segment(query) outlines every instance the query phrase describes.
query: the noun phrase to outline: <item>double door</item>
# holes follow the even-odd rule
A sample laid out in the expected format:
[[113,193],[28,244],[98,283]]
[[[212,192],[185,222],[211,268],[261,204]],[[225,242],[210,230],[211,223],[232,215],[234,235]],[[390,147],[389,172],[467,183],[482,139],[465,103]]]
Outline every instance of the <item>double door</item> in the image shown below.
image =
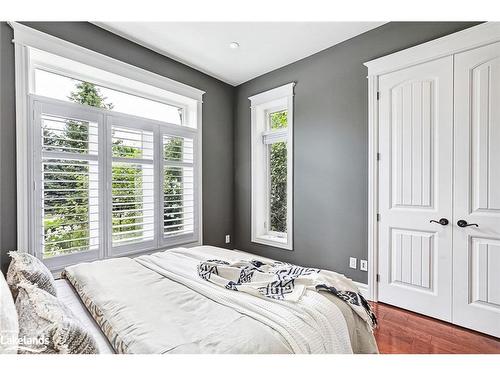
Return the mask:
[[379,77],[379,215],[379,300],[391,304],[489,334],[500,337],[500,42],[414,66]]

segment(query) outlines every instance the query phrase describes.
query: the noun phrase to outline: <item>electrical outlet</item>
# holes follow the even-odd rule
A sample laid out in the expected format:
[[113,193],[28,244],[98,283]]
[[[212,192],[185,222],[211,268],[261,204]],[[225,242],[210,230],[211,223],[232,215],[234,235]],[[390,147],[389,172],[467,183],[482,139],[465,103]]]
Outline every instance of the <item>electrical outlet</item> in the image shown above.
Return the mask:
[[357,269],[357,258],[351,257],[349,259],[349,267],[355,269]]
[[231,242],[230,236],[229,234],[225,236],[225,243],[228,244]]
[[368,271],[368,261],[366,260],[360,260],[360,270],[363,271]]

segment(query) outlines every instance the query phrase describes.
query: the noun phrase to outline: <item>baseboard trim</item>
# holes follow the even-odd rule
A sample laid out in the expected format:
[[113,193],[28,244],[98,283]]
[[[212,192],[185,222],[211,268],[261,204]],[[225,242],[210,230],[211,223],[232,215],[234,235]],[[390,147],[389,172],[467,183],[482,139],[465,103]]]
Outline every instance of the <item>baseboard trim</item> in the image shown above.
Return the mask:
[[368,284],[361,283],[359,282],[353,281],[353,282],[358,288],[361,293],[365,299],[369,300],[369,291]]

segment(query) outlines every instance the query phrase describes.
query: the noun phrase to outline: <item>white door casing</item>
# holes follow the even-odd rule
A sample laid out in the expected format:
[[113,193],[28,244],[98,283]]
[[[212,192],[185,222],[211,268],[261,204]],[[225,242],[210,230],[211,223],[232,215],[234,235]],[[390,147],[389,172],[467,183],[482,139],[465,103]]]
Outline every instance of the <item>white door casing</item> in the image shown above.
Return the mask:
[[[500,337],[500,43],[495,43],[455,55],[455,114],[454,219],[454,235],[453,278],[454,282],[453,303],[453,322],[457,324]],[[479,226],[458,227],[457,220],[464,220],[469,224],[476,224]]]
[[[380,76],[379,81],[379,150],[380,154],[379,169],[379,272],[380,276],[378,300],[448,321],[451,321],[452,224],[453,96],[453,56],[443,58]],[[442,218],[450,220],[450,224],[444,226],[431,220],[438,221]]]

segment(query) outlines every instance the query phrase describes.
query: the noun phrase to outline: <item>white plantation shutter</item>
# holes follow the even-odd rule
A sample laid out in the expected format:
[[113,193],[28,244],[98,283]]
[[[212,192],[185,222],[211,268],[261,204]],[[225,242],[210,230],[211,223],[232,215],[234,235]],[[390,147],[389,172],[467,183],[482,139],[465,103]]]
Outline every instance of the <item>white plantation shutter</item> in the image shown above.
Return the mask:
[[[42,245],[44,257],[49,257],[93,249],[97,249],[99,244],[98,194],[97,183],[98,167],[95,161],[76,160],[60,158],[56,159],[46,155],[42,160],[43,186],[42,184],[43,197],[42,206],[43,224]],[[64,172],[60,170],[71,170],[71,172]]]
[[171,240],[181,236],[189,237],[195,235],[195,214],[196,210],[195,203],[195,170],[194,166],[195,148],[194,136],[183,136],[164,134],[163,137],[163,209],[163,229],[164,239]]
[[39,198],[35,203],[35,215],[33,219],[39,229],[35,231],[33,238],[36,251],[42,259],[52,262],[56,258],[64,258],[67,263],[83,252],[88,259],[97,257],[101,243],[100,208],[100,162],[99,124],[102,120],[101,116],[55,105],[39,104],[34,108],[38,115],[34,132],[37,136],[39,148],[35,146],[35,192]]
[[111,152],[112,156],[111,175],[111,194],[112,198],[111,207],[111,237],[112,247],[136,244],[134,249],[144,246],[149,248],[155,237],[155,207],[154,198],[155,194],[154,145],[154,135],[153,131],[124,126],[120,125],[111,125]]
[[34,125],[30,130],[34,157],[31,166],[33,173],[33,193],[31,199],[34,214],[30,221],[30,239],[36,254],[52,269],[59,269],[75,263],[187,244],[200,243],[199,231],[198,144],[197,130],[177,125],[112,112],[108,110],[34,96],[32,101]]

